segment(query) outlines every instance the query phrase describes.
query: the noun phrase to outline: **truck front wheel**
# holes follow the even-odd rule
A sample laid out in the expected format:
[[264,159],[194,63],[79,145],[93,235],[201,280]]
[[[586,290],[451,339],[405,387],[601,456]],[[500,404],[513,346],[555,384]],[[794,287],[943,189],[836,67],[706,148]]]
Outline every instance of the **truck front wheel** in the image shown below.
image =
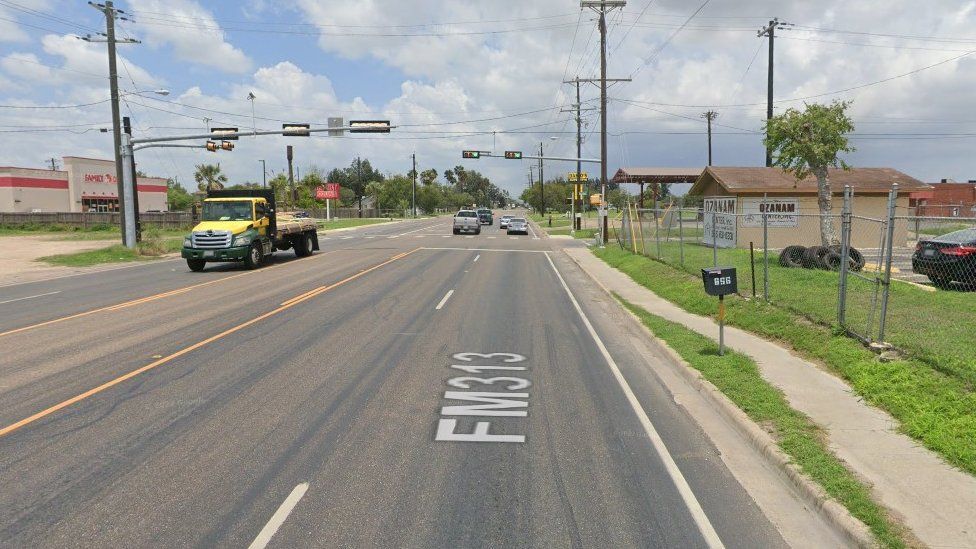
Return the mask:
[[247,255],[244,260],[245,268],[253,270],[260,266],[262,258],[262,252],[259,243],[254,243],[250,248]]
[[200,272],[204,270],[206,263],[206,261],[202,259],[187,258],[186,262],[189,269],[194,272]]

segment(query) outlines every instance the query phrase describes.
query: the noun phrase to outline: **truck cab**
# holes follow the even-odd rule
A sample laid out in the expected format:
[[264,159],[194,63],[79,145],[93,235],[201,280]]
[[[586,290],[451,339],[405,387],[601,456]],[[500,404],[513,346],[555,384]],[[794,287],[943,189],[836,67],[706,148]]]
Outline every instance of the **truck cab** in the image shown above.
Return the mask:
[[247,268],[256,268],[276,250],[294,249],[298,257],[303,257],[318,249],[317,224],[311,219],[297,219],[277,213],[273,191],[247,189],[211,191],[202,204],[202,219],[184,239],[181,256],[186,259],[188,267],[194,271],[202,271],[208,262],[243,262]]

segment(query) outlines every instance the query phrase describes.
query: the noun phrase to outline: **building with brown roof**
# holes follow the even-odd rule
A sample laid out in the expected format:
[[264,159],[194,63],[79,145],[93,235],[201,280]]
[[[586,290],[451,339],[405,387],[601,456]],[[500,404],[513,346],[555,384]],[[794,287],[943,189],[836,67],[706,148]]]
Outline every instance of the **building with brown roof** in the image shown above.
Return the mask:
[[[724,242],[719,238],[719,246],[748,247],[750,241],[761,247],[763,240],[762,212],[766,212],[770,248],[780,248],[793,244],[808,246],[820,243],[819,210],[817,199],[818,184],[813,174],[799,180],[791,174],[775,167],[723,167],[709,166],[702,172],[688,194],[703,196],[706,210],[714,209],[729,218],[722,220],[729,236]],[[850,186],[854,192],[853,211],[855,218],[852,230],[852,245],[862,248],[879,247],[882,226],[879,220],[886,218],[888,195],[894,184],[898,185],[896,204],[898,215],[908,215],[910,193],[929,190],[930,186],[897,170],[889,168],[828,169],[833,199],[832,207],[836,230],[839,236],[843,193],[845,186]],[[904,247],[908,238],[907,222],[896,223],[894,243]]]
[[911,193],[910,198],[910,204],[917,216],[944,217],[976,217],[976,180],[970,180],[966,182],[957,182],[946,179],[942,179],[939,183],[930,183],[930,189]]

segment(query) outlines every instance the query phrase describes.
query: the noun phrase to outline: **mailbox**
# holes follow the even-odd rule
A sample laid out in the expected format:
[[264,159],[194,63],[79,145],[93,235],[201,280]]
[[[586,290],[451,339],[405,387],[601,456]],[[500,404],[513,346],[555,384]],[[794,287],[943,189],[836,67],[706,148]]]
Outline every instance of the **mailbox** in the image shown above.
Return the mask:
[[718,267],[712,268],[702,269],[702,276],[706,294],[714,296],[722,296],[737,293],[737,282],[736,269],[733,267]]

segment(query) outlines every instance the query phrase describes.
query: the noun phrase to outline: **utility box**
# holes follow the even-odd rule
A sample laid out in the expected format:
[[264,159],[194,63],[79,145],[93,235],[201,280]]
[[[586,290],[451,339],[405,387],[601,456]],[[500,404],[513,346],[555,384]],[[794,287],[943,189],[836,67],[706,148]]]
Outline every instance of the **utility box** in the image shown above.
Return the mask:
[[716,267],[712,268],[702,269],[702,276],[706,294],[713,296],[721,296],[738,293],[736,269],[733,267]]

